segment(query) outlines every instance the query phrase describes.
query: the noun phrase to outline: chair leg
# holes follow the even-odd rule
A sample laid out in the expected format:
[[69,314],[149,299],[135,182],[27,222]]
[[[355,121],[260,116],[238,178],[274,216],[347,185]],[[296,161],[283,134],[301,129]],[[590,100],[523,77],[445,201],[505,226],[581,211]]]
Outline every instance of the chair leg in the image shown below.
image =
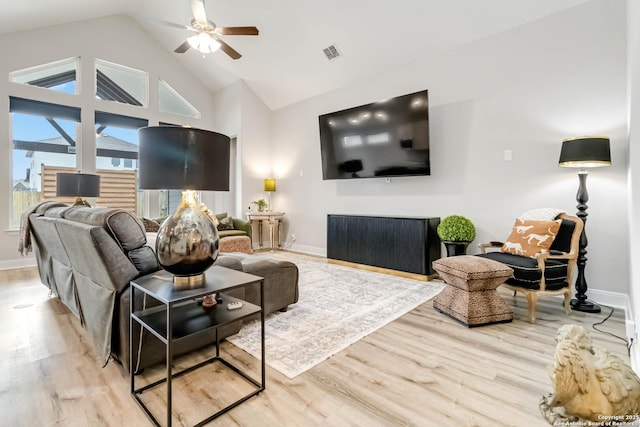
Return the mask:
[[564,293],[564,306],[566,315],[570,315],[571,314],[570,303],[571,297],[571,293],[570,291]]
[[526,294],[528,305],[528,312],[529,322],[532,323],[536,323],[536,317],[535,312],[536,310],[537,296],[535,292],[526,292]]

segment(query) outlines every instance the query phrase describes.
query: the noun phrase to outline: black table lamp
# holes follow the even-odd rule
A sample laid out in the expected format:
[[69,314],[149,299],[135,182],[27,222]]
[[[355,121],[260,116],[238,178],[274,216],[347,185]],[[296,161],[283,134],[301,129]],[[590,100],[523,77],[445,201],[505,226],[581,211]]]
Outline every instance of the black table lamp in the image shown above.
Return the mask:
[[563,140],[559,161],[559,167],[568,167],[581,168],[579,174],[579,187],[576,198],[578,211],[576,215],[584,221],[585,226],[580,237],[577,264],[578,272],[575,285],[576,291],[575,297],[570,303],[573,310],[592,313],[597,313],[602,310],[597,304],[587,300],[586,292],[588,288],[584,272],[587,260],[586,255],[587,239],[585,231],[586,227],[588,194],[586,186],[587,173],[586,168],[607,166],[611,165],[610,146],[610,138],[605,136],[586,136],[570,138]]
[[56,173],[56,197],[75,197],[76,199],[73,206],[84,206],[91,207],[90,204],[82,197],[98,197],[100,194],[100,176],[95,174],[73,173]]
[[156,254],[161,267],[174,275],[174,283],[178,288],[198,286],[204,282],[204,273],[215,261],[219,252],[219,238],[216,226],[201,208],[195,190],[229,191],[230,149],[230,138],[219,133],[186,127],[164,126],[139,128],[139,181],[141,189],[183,190],[181,203],[177,210],[162,223],[158,231],[156,242]]

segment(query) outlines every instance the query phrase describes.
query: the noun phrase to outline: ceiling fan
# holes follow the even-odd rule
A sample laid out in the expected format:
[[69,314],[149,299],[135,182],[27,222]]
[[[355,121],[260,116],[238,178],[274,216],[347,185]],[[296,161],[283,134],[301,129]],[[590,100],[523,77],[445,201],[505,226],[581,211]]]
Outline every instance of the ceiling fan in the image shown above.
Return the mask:
[[234,35],[258,35],[259,31],[255,26],[233,27],[219,27],[206,17],[204,0],[190,0],[192,10],[194,18],[192,19],[191,25],[187,26],[162,21],[169,25],[195,32],[195,35],[189,37],[186,41],[176,48],[174,52],[179,53],[184,53],[190,48],[194,48],[204,55],[214,52],[219,49],[236,61],[242,55],[222,40],[219,36]]

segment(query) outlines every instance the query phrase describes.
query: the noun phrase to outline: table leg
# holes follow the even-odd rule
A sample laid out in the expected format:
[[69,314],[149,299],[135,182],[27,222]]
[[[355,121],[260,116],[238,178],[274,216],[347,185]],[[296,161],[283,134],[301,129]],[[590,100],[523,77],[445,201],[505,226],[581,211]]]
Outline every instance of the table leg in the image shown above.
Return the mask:
[[263,229],[263,222],[262,220],[258,220],[258,231],[259,247],[262,248],[263,244],[263,233],[262,235]]
[[282,221],[283,220],[279,219],[277,224],[278,230],[278,249],[281,249],[282,247]]
[[166,350],[166,364],[167,386],[167,426],[171,427],[172,423],[172,316],[171,316],[173,303],[167,303],[166,322],[167,327],[166,334],[167,339]]
[[276,222],[272,219],[269,219],[269,233],[270,247],[270,251],[273,252],[274,250],[274,222]]

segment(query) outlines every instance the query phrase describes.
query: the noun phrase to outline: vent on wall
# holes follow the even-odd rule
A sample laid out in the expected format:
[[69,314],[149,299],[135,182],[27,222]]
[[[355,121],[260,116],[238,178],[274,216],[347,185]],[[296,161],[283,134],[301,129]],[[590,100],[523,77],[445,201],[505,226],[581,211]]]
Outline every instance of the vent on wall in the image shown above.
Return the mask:
[[334,43],[326,48],[322,49],[327,59],[331,60],[341,56],[341,54],[338,50]]

